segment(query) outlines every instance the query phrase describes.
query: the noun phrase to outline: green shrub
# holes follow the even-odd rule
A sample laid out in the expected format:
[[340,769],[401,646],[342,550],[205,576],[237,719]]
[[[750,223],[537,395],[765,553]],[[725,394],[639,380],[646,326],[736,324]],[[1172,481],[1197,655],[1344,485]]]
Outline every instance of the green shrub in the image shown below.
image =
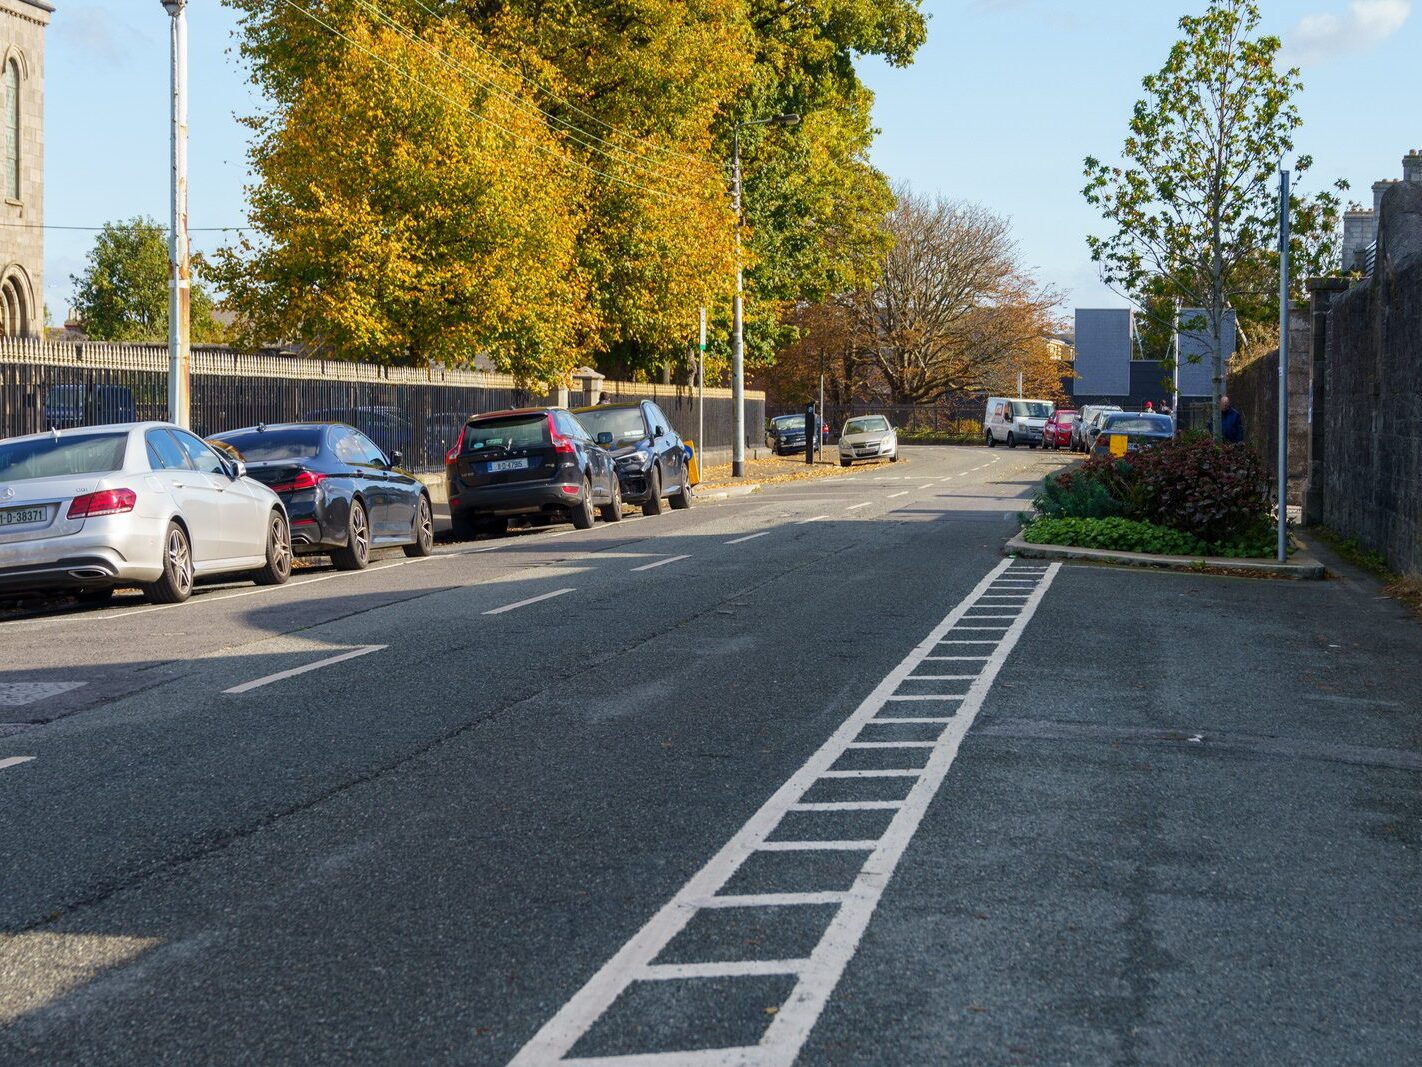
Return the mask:
[[1243,445],[1221,445],[1207,439],[1178,442],[1133,454],[1128,461],[1134,472],[1135,507],[1128,512],[1145,521],[1166,525],[1212,543],[1229,544],[1249,539],[1269,523],[1271,505],[1269,473],[1255,451]]
[[1042,490],[1034,499],[1033,503],[1037,513],[1046,518],[1101,518],[1121,515],[1125,505],[1114,497],[1102,480],[1071,471],[1045,478]]
[[1235,558],[1265,558],[1275,554],[1275,528],[1269,524],[1254,528],[1245,538],[1223,543],[1208,543],[1190,534],[1156,524],[1116,516],[1103,518],[1039,518],[1024,526],[1023,537],[1028,543],[1060,545],[1108,550],[1182,556],[1205,556]]
[[1141,552],[1168,555],[1208,555],[1207,546],[1197,538],[1181,532],[1152,524],[1119,517],[1101,518],[1042,518],[1025,528],[1024,538],[1028,543],[1063,545],[1116,551]]

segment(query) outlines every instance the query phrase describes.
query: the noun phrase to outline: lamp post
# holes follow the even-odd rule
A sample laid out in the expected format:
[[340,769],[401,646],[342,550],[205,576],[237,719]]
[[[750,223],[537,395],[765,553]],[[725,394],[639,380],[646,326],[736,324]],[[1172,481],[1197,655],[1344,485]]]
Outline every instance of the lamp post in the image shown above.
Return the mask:
[[190,320],[191,270],[187,215],[187,136],[188,132],[186,0],[160,0],[171,21],[171,204],[169,246],[169,366],[168,403],[170,421],[184,427],[190,426]]
[[764,125],[790,126],[799,123],[801,117],[796,113],[785,113],[772,117],[742,122],[735,127],[733,134],[732,195],[736,229],[736,287],[733,302],[732,378],[734,418],[734,433],[732,463],[732,477],[737,478],[745,477],[745,430],[742,233],[743,222],[740,147],[740,130],[753,126]]

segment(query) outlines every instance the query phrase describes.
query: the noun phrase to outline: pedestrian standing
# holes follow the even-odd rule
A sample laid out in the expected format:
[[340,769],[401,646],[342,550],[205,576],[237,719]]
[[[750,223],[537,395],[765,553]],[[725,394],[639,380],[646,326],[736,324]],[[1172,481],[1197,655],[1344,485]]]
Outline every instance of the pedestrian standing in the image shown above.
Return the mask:
[[1232,406],[1229,396],[1222,396],[1220,401],[1221,421],[1221,432],[1224,442],[1235,444],[1242,443],[1244,439],[1244,428],[1242,415]]

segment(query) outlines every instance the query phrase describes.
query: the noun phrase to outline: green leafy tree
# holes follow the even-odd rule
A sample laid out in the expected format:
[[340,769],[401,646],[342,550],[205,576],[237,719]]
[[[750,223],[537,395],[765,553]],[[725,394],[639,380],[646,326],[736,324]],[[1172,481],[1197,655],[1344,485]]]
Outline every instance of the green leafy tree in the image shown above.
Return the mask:
[[[1260,12],[1254,0],[1211,0],[1204,14],[1180,19],[1181,36],[1161,70],[1142,79],[1146,97],[1135,104],[1119,166],[1088,157],[1084,195],[1115,231],[1087,239],[1104,281],[1123,292],[1156,318],[1170,323],[1176,305],[1203,309],[1212,370],[1216,435],[1224,362],[1235,340],[1224,336],[1227,311],[1261,319],[1267,299],[1267,277],[1277,269],[1276,236],[1278,221],[1276,170],[1294,150],[1294,133],[1302,124],[1294,99],[1303,86],[1298,69],[1277,70],[1279,38],[1259,34]],[[1319,257],[1315,269],[1332,255],[1330,232],[1336,233],[1338,203],[1331,193],[1295,203],[1295,211],[1304,218],[1296,247]],[[1294,170],[1307,171],[1311,159],[1299,157]]]
[[[166,342],[169,328],[169,263],[167,230],[150,218],[136,217],[130,221],[105,224],[87,257],[87,265],[82,275],[70,276],[75,289],[74,304],[87,336],[97,340],[125,342]],[[191,336],[194,341],[214,343],[224,340],[223,326],[213,317],[214,305],[209,294],[195,276],[191,291]],[[194,274],[205,266],[200,257],[194,257]]]

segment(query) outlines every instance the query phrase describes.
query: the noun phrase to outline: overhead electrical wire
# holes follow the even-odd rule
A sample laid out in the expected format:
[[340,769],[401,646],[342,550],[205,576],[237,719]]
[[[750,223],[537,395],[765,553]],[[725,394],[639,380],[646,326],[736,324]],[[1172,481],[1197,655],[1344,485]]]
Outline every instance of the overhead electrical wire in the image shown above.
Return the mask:
[[631,181],[589,165],[511,130],[425,83],[406,69],[386,59],[371,49],[359,43],[294,0],[282,0],[290,7],[402,77],[475,119],[499,130],[510,137],[552,157],[558,162],[575,167],[586,172],[633,189],[666,199],[686,201],[692,199],[685,195],[654,188]]
[[[513,106],[552,125],[581,147],[644,173],[647,177],[691,188],[684,178],[661,169],[673,164],[670,160],[664,162],[580,128],[569,120],[553,114],[531,102],[521,98],[498,83],[473,70],[396,20],[368,0],[355,0],[359,5],[369,11],[384,24],[406,39],[434,54],[449,68],[474,83],[491,91]],[[505,65],[498,64],[525,82],[530,80]],[[688,156],[684,157],[706,167],[706,161]],[[633,135],[623,134],[641,143],[651,144]],[[478,47],[472,40],[464,38],[471,46]],[[492,56],[486,49],[479,49],[483,53]],[[632,157],[625,161],[621,156]]]

